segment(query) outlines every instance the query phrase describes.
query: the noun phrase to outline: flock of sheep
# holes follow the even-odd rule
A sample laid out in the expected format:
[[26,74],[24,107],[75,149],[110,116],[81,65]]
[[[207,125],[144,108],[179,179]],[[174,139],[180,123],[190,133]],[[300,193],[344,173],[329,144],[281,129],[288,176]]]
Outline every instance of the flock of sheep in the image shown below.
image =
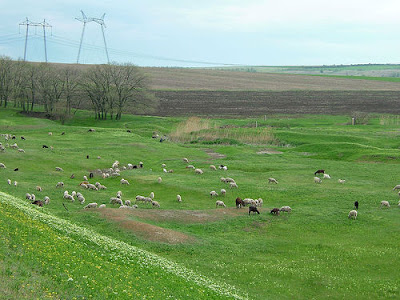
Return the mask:
[[[156,195],[152,191],[149,196],[137,195],[133,204],[131,200],[122,201],[122,191],[118,191],[115,197],[111,197],[109,203],[112,205],[118,204],[120,208],[138,208],[138,203],[151,204],[151,207],[160,208],[160,203],[154,199]],[[110,168],[104,170],[98,169],[93,173],[88,174],[90,179],[94,178],[94,173],[104,179],[111,177],[121,176],[121,171],[143,168],[143,161],[136,164],[129,163],[125,166],[120,166],[120,161],[114,161]],[[236,206],[238,209],[249,205],[249,213],[260,213],[257,208],[263,206],[263,199],[242,198],[236,197]],[[17,139],[15,135],[7,134],[2,134],[5,140],[6,144],[0,143],[0,151],[5,152],[6,148],[15,149],[19,152],[25,152],[23,149],[18,147],[17,143],[9,144],[8,141]],[[78,185],[82,188],[95,191],[108,189],[107,187],[99,182],[94,184],[90,183],[88,177],[85,175],[82,182]],[[82,206],[85,202],[85,198],[81,192],[72,191],[70,194],[66,189],[62,198],[71,202],[78,200]],[[39,206],[48,205],[51,199],[46,195],[42,200],[37,200],[35,194],[26,193],[26,199]],[[325,173],[325,170],[317,170],[314,174],[314,182],[318,184],[322,184],[322,179],[331,179],[330,175]],[[220,181],[227,184],[230,189],[237,189],[238,185],[234,179],[229,177],[221,177]],[[182,158],[185,164],[187,169],[193,169],[195,174],[200,175],[204,174],[203,170],[192,165],[187,158]],[[279,215],[280,211],[289,213],[293,210],[288,206],[283,206],[280,208],[274,208],[269,212],[274,215]],[[226,195],[227,190],[223,187],[219,193],[214,190],[210,191],[210,197],[213,198]],[[84,206],[85,209],[96,208],[105,208],[106,204],[99,205],[95,201]],[[358,202],[356,200],[355,208],[349,212],[348,218],[357,219]],[[219,169],[223,171],[227,171],[228,167],[222,164],[217,167],[214,165],[210,165],[210,171],[216,171]],[[221,207],[227,207],[223,200],[218,199],[215,203],[216,208]],[[122,178],[120,181],[121,186],[129,186],[130,184],[127,179]],[[173,173],[172,169],[166,170],[166,164],[161,164],[162,170],[166,173]],[[268,177],[268,183],[273,184],[278,184],[277,179]],[[7,184],[17,186],[19,182],[7,179]],[[389,201],[381,201],[381,207],[390,207]],[[64,183],[60,181],[56,183],[56,188],[64,188]],[[59,167],[55,167],[56,172],[64,172],[63,168]],[[176,197],[178,203],[182,202],[182,198],[179,194]],[[163,183],[161,176],[156,179],[159,184]],[[36,186],[36,191],[41,192],[43,190],[40,186]],[[0,169],[5,169],[6,167],[4,163],[0,163]],[[392,190],[400,190],[400,185],[396,185]],[[344,184],[346,180],[338,179],[339,184]],[[72,174],[69,178],[74,179],[76,175]],[[25,140],[25,137],[21,136],[21,140]],[[90,132],[94,132],[94,129],[89,129]],[[44,149],[49,147],[43,144]],[[47,134],[51,136],[52,132]],[[398,205],[400,208],[400,200]]]

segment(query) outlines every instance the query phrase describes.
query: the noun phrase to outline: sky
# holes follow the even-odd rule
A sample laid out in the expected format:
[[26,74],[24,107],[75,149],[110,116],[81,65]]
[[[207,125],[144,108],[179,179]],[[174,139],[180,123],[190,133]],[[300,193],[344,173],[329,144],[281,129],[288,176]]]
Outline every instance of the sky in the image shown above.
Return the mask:
[[[101,18],[104,13],[104,34],[108,50],[109,62],[131,63],[141,66],[195,67],[249,65],[283,66],[296,65],[328,65],[378,63],[400,63],[400,0],[265,0],[179,0],[149,0],[145,1],[129,0],[100,1],[88,0],[51,1],[37,0],[0,0],[0,54],[16,59],[23,59],[25,53],[27,61],[45,61],[44,32],[41,26],[29,26],[27,40],[26,33],[27,26],[21,24],[28,20],[35,23],[47,22],[51,27],[45,27],[47,60],[51,62],[92,64],[107,63],[101,24],[87,21],[78,60],[79,47],[84,23],[75,18],[82,18],[81,10],[90,18]],[[25,52],[25,38],[28,44]]]

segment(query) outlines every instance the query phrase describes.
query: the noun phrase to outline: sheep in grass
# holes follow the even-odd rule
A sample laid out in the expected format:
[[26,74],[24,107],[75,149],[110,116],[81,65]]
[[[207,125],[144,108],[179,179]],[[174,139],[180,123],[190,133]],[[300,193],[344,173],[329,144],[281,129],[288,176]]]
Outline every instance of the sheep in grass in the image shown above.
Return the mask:
[[152,207],[160,208],[160,204],[156,201],[151,201]]
[[213,197],[217,197],[218,195],[219,194],[215,191],[211,191],[210,194],[211,199]]
[[178,203],[179,202],[182,202],[181,194],[180,196],[178,193],[177,198]]
[[106,208],[106,204],[102,204],[97,208],[101,209],[102,208]]
[[189,160],[187,158],[183,158],[183,162],[188,163],[189,163]]
[[36,186],[36,190],[42,192],[42,187],[38,186]]
[[87,184],[83,183],[82,183],[79,185],[83,188],[87,189],[88,188]]
[[243,200],[239,197],[237,197],[235,201],[236,203],[236,208],[241,208],[245,206],[245,204]]
[[343,184],[344,184],[346,180],[338,179],[338,183]]
[[254,201],[255,200],[250,198],[247,198],[243,199],[244,206],[248,205],[252,205]]
[[132,206],[131,201],[129,200],[125,200],[124,205],[126,206],[130,206],[128,207]]
[[123,197],[122,196],[122,191],[117,191],[116,197],[119,198]]
[[31,200],[31,194],[27,193],[26,193],[25,197],[27,200]]
[[51,136],[54,134],[52,132],[48,132],[48,135]]
[[226,206],[223,201],[217,200],[216,203],[216,209],[219,205],[220,206],[226,207]]
[[120,180],[121,185],[122,184],[129,185],[129,184],[128,180],[127,180],[123,178]]
[[[396,185],[393,189],[393,191],[399,189],[400,189],[400,185]],[[399,194],[400,196],[400,193]]]
[[137,195],[135,199],[136,199],[136,203],[139,202],[145,202],[145,199],[146,197],[139,195]]
[[163,167],[163,172],[166,173],[168,173],[168,171],[164,168]]
[[348,215],[349,220],[350,218],[355,219],[357,218],[357,213],[358,215],[357,210],[351,210]]
[[318,184],[322,183],[322,182],[321,178],[317,177],[314,177],[314,182],[316,183],[320,183]]
[[187,165],[189,166],[186,166],[186,168],[191,169],[196,169],[195,166],[191,165]]
[[261,198],[256,199],[258,200],[258,206],[261,207],[262,207],[263,203],[263,199]]
[[162,182],[162,178],[160,177],[158,177],[157,181],[160,185]]
[[76,201],[75,200],[73,196],[68,194],[66,195],[64,195],[64,199],[69,200],[72,202]]
[[290,213],[292,209],[290,209],[292,208],[288,206],[284,206],[280,208],[281,213],[282,212],[285,212]]
[[43,201],[39,200],[36,200],[31,203],[40,207],[43,207],[44,204]]
[[273,208],[270,212],[270,214],[275,215],[279,215],[280,211],[280,209],[278,208]]
[[161,166],[162,168],[166,168],[166,164],[164,162]]
[[50,198],[47,196],[45,196],[44,199],[44,204],[47,205],[50,203]]
[[94,202],[95,203],[90,203],[85,206],[84,209],[97,208],[97,206],[98,204]]
[[390,206],[389,202],[387,201],[381,201],[381,206],[379,207],[383,208],[381,207],[385,207],[389,208]]
[[231,190],[233,188],[238,188],[238,186],[235,182],[231,182],[230,185]]
[[65,171],[60,167],[56,167],[55,170],[60,172]]
[[61,181],[57,182],[56,187],[56,188],[63,187],[64,186],[64,182]]
[[21,153],[25,153],[25,150],[21,148],[20,147],[17,151]]
[[195,168],[195,174],[201,174],[199,175],[203,174],[203,171],[201,169],[197,168],[196,170]]
[[221,195],[225,196],[226,194],[226,190],[225,189],[221,189],[221,192],[220,190]]
[[155,197],[154,192],[151,192],[149,196],[151,199],[154,199],[154,195]]
[[232,178],[229,177],[225,178],[225,183],[235,183],[235,180]]
[[14,186],[17,187],[18,182],[16,181],[14,181]]
[[85,203],[85,199],[82,194],[80,194],[77,196],[77,200],[81,203],[79,204],[84,204]]
[[210,165],[210,169],[214,171],[218,170],[217,169],[215,165]]
[[0,168],[4,168],[5,170],[6,167],[4,163],[0,163]]
[[330,175],[325,173],[324,172],[323,179],[331,179]]
[[17,144],[15,143],[11,145],[10,144],[10,148],[14,149],[18,149],[19,148]]
[[227,171],[228,167],[227,169],[227,166],[221,164],[219,167],[219,169],[226,171]]
[[226,178],[222,177],[221,176],[220,181],[226,183]]
[[119,198],[114,197],[110,198],[110,204],[116,204],[123,205],[123,203],[121,199]]
[[87,184],[86,187],[87,185],[87,189],[94,190],[98,191],[98,188],[93,184]]
[[260,213],[257,208],[257,207],[250,206],[249,209],[249,216],[251,212],[253,212],[259,214],[260,214]]
[[278,184],[278,181],[274,178],[268,178],[268,183],[271,183]]
[[12,183],[11,179],[8,179],[7,181],[8,185],[11,185]]
[[86,175],[84,175],[83,178],[84,181],[88,181],[88,179]]
[[36,200],[36,196],[33,194],[31,194],[31,201],[35,201]]

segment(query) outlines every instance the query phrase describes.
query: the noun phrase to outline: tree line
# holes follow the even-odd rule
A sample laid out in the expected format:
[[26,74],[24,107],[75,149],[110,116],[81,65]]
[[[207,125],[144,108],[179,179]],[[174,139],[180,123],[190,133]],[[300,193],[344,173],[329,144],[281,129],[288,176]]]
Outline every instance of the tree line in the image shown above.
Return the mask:
[[142,113],[151,112],[157,104],[155,96],[150,93],[146,77],[139,68],[131,64],[110,64],[89,66],[40,63],[35,63],[20,61],[15,61],[10,58],[2,56],[0,60],[0,106],[5,108],[10,105],[21,108],[24,112],[34,111],[35,106],[42,105],[48,115],[63,118],[67,117],[73,113],[72,109],[88,109],[93,111],[96,119],[121,119],[122,113]]

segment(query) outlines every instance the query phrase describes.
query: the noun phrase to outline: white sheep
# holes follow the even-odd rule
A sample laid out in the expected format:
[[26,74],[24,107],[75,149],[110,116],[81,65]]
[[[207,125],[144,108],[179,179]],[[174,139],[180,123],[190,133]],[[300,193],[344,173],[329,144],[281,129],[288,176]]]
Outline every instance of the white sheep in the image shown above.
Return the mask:
[[129,184],[128,180],[127,180],[123,178],[120,180],[121,185],[122,184],[124,184],[129,185]]
[[238,186],[235,182],[231,182],[230,184],[230,188],[238,188]]
[[0,168],[6,168],[6,167],[4,163],[0,163]]
[[356,219],[357,217],[357,213],[358,215],[357,210],[351,210],[349,213],[348,218],[351,218]]
[[210,165],[210,169],[216,171],[217,169],[215,165]]
[[188,163],[189,163],[189,160],[187,158],[183,158],[183,162]]
[[95,203],[90,203],[83,208],[85,209],[93,208],[97,208],[97,206],[98,204],[94,202]]
[[42,187],[40,186],[36,186],[36,190],[42,192]]
[[274,178],[268,178],[268,183],[273,183],[278,184],[278,181]]
[[59,172],[65,171],[60,167],[56,167],[55,170],[57,171],[61,171]]
[[255,203],[254,199],[249,198],[245,198],[244,200],[243,198],[243,202],[245,206],[248,205],[254,205],[255,207]]
[[225,182],[228,183],[235,183],[235,180],[233,178],[227,177],[226,179],[225,177]]
[[393,189],[393,191],[399,189],[400,189],[400,185],[396,185]]
[[123,205],[123,203],[121,199],[119,198],[112,197],[111,199],[110,197],[110,204],[116,204]]
[[84,175],[83,178],[84,181],[88,181],[88,179],[86,175]]
[[162,178],[160,177],[158,177],[157,181],[159,184],[162,183]]
[[290,209],[292,208],[288,206],[284,206],[280,208],[281,213],[282,212],[286,212],[290,213],[292,209]]
[[50,203],[50,198],[47,196],[45,196],[44,199],[44,204],[47,205]]
[[101,209],[102,208],[106,208],[106,204],[102,204],[97,208]]
[[73,196],[68,194],[66,195],[64,195],[64,199],[69,200],[72,202],[76,201],[75,200]]
[[122,191],[117,191],[116,197],[119,198],[123,197],[122,196]]
[[226,190],[225,189],[221,189],[221,192],[220,190],[221,195],[225,196],[226,194]]
[[144,199],[145,203],[152,203],[153,199],[150,197],[145,197]]
[[258,200],[258,206],[261,207],[262,207],[263,203],[263,199],[261,198],[256,199]]
[[387,201],[381,201],[381,208],[384,207],[385,207],[389,208],[390,206],[389,202]]
[[83,183],[81,183],[80,186],[86,189],[88,188],[87,184]]
[[36,196],[33,194],[31,194],[31,201],[35,201],[36,200]]
[[27,200],[31,200],[31,194],[27,193],[26,194],[26,198]]
[[160,208],[160,204],[156,201],[151,201],[152,206],[155,207]]
[[160,166],[162,166],[162,168],[166,168],[166,164],[164,163]]
[[168,171],[164,168],[163,167],[163,172],[166,173],[168,173]]
[[59,182],[56,184],[56,188],[63,187],[64,185],[64,183],[63,182]]
[[48,132],[48,135],[51,136],[54,134],[52,132]]
[[19,147],[18,152],[23,153],[25,153],[25,150],[21,148],[20,149]]
[[221,176],[220,181],[226,183],[226,178],[222,177]]
[[226,207],[226,206],[223,201],[217,200],[216,203],[216,209],[219,205],[220,206]]
[[322,183],[322,182],[321,178],[317,177],[314,177],[314,182],[317,183]]
[[211,191],[210,194],[211,199],[213,197],[217,197],[218,195],[219,194],[215,191]]
[[19,148],[17,144],[18,143],[13,143],[15,144],[10,145],[10,148],[14,149],[18,149]]
[[178,203],[179,202],[182,202],[181,194],[180,196],[178,193],[177,198]]
[[154,195],[155,197],[154,192],[151,192],[149,196],[151,199],[154,199]]
[[191,165],[187,165],[189,166],[186,166],[186,168],[191,169],[195,169],[195,166]]
[[72,191],[71,195],[74,197],[77,195],[76,191]]
[[136,199],[136,202],[141,201],[141,202],[145,202],[145,199],[146,197],[139,195],[137,195],[135,199]]
[[344,184],[346,180],[338,179],[338,183],[343,184]]
[[7,181],[8,185],[11,185],[12,183],[11,179],[8,179]]
[[79,204],[84,204],[85,203],[85,199],[82,194],[80,194],[77,196],[77,200],[81,203]]
[[18,182],[16,181],[14,181],[14,186],[17,187]]
[[131,207],[130,206],[132,205],[130,200],[125,200],[125,201],[124,205],[127,206]]
[[201,169],[197,168],[196,170],[195,168],[195,174],[203,174],[203,171]]
[[330,175],[325,173],[323,175],[323,179],[331,179]]

